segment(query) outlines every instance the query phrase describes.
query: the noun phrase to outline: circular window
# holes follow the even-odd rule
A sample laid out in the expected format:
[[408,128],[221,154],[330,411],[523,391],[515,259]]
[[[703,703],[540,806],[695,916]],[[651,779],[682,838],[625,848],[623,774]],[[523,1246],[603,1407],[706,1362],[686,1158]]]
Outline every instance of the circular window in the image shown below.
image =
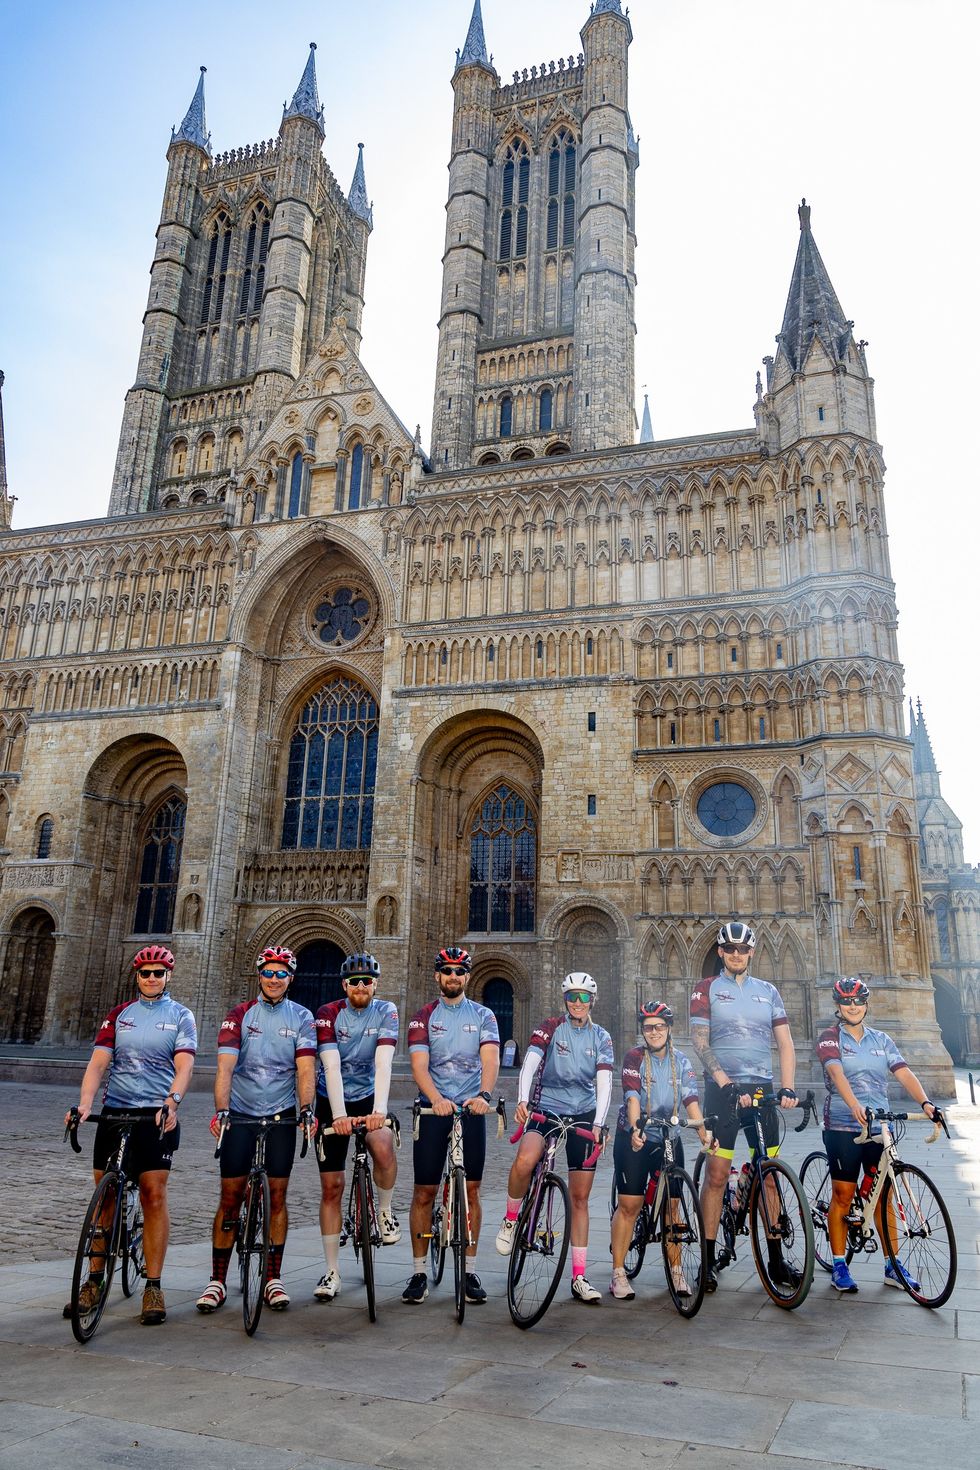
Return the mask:
[[734,782],[717,782],[706,788],[697,800],[696,809],[697,818],[708,831],[719,837],[734,837],[743,833],[752,825],[757,813],[757,804],[751,793],[743,786]]
[[372,620],[372,604],[370,599],[354,586],[344,584],[335,588],[320,599],[312,611],[312,629],[315,639],[322,645],[333,647],[349,645],[361,637]]

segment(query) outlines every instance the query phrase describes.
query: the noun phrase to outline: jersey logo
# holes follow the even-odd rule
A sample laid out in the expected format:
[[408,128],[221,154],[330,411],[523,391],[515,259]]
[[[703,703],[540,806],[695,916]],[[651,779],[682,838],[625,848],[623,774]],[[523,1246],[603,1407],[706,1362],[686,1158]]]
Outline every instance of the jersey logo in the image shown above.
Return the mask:
[[281,1027],[278,1031],[278,1035],[285,1038],[295,1038],[299,1035],[297,1031],[288,1027]]
[[239,1028],[237,1023],[231,1020],[225,1020],[219,1029],[222,1030],[237,1031]]
[[473,1024],[465,1023],[462,1028],[464,1033],[476,1033],[479,1028]]
[[155,1028],[164,1032],[175,1032],[179,1029],[177,1023],[157,1022]]
[[824,1051],[827,1050],[836,1050],[838,1047],[838,1043],[831,1039],[821,1040],[818,1044],[818,1050]]
[[703,1000],[705,997],[704,992],[697,990],[691,995],[692,1002],[697,1001]]
[[751,1000],[755,1003],[766,1006],[770,1005],[770,998],[767,996],[752,996]]
[[437,1022],[430,1022],[430,1029],[433,1033],[441,1035],[445,1033],[447,1029],[445,1026]]
[[121,1029],[136,1029],[136,1021],[119,1018],[116,1022],[116,1026]]
[[248,1034],[262,1036],[262,1030],[260,1026],[250,1024],[247,1028]]
[[365,1029],[364,1036],[373,1036],[378,1034],[379,1028],[373,1027],[375,1028],[370,1027]]
[[736,998],[734,994],[728,991],[715,989],[712,995],[712,1000],[721,1002],[730,1003],[734,1002]]
[[554,1044],[557,1053],[562,1056],[566,1056],[570,1055],[570,1049],[562,1040],[556,1040]]

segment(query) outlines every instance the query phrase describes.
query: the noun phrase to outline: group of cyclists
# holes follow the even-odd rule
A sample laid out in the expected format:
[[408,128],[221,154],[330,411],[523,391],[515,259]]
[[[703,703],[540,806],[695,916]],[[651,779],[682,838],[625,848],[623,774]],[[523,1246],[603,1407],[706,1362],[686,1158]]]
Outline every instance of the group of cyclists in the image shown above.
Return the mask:
[[[321,1179],[320,1226],[325,1269],[312,1294],[325,1303],[340,1295],[341,1203],[349,1141],[355,1125],[364,1127],[374,1173],[382,1245],[402,1239],[393,1201],[397,1167],[388,1103],[400,1021],[395,1005],[377,995],[381,967],[370,953],[350,954],[341,965],[342,997],[312,1012],[288,998],[297,960],[289,948],[273,946],[257,956],[257,994],[231,1009],[220,1026],[211,1131],[220,1141],[220,1197],[213,1223],[210,1277],[195,1305],[209,1314],[223,1307],[241,1204],[262,1119],[293,1123],[269,1132],[266,1153],[271,1210],[264,1302],[273,1311],[290,1307],[281,1269],[288,1230],[287,1193],[299,1128],[324,1131],[316,1153]],[[753,1095],[760,1089],[784,1108],[796,1107],[795,1054],[788,1018],[776,986],[749,973],[757,936],[748,923],[732,920],[718,930],[718,973],[693,987],[689,1032],[704,1077],[702,1113],[695,1066],[673,1042],[674,1011],[663,999],[642,1004],[638,1018],[641,1041],[622,1058],[622,1093],[613,1146],[617,1204],[611,1225],[612,1272],[607,1291],[617,1301],[635,1297],[624,1262],[648,1185],[663,1166],[663,1130],[650,1125],[686,1114],[708,1152],[701,1201],[705,1232],[704,1290],[716,1291],[715,1240],[739,1129],[747,1132]],[[85,1120],[101,1087],[106,1111],[143,1113],[131,1131],[127,1171],[138,1183],[143,1210],[146,1282],[140,1321],[155,1326],[167,1318],[161,1278],[169,1231],[166,1182],[180,1141],[179,1106],[190,1082],[198,1044],[194,1016],[168,993],[176,961],[166,946],[150,944],[133,958],[136,997],[113,1008],[98,1031],[73,1116]],[[469,1226],[464,1299],[478,1305],[488,1298],[475,1267],[482,1218],[480,1192],[486,1153],[486,1124],[501,1061],[496,1016],[466,994],[473,962],[464,947],[441,948],[433,961],[436,997],[409,1020],[407,1048],[420,1107],[413,1146],[414,1183],[409,1218],[413,1268],[401,1297],[410,1306],[426,1302],[433,1207],[446,1160],[453,1117],[461,1109]],[[523,1196],[548,1140],[565,1120],[564,1136],[571,1205],[571,1298],[597,1306],[604,1296],[587,1278],[590,1196],[612,1097],[614,1058],[611,1034],[594,1020],[598,983],[586,972],[571,972],[562,980],[562,1013],[542,1020],[530,1037],[518,1078],[515,1120],[522,1130],[495,1244],[498,1254],[510,1255]],[[937,1112],[890,1036],[866,1025],[871,993],[861,978],[844,978],[834,984],[835,1021],[816,1042],[826,1084],[824,1140],[834,1187],[828,1222],[833,1259],[832,1285],[840,1294],[858,1291],[846,1260],[846,1215],[861,1168],[872,1175],[881,1156],[881,1143],[856,1141],[869,1109],[885,1108],[892,1075],[930,1118]],[[92,1166],[98,1182],[113,1150],[113,1124],[104,1119],[96,1131]],[[770,1240],[769,1274],[792,1285],[793,1266]],[[765,1145],[770,1156],[779,1151],[778,1108],[765,1112]],[[672,1266],[674,1291],[690,1291],[679,1264]],[[884,1280],[901,1289],[900,1268],[888,1262]],[[81,1294],[97,1295],[101,1284],[94,1269]],[[675,1162],[684,1162],[679,1133],[672,1147]],[[776,1091],[772,1063],[774,1046],[780,1072]]]

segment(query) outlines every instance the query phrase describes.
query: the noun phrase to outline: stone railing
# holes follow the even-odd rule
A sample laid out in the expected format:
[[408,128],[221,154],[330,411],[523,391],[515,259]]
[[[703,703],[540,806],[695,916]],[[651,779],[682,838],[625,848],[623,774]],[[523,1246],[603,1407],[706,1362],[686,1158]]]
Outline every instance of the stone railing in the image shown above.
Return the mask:
[[370,850],[326,851],[301,850],[254,854],[239,869],[236,876],[236,898],[239,902],[260,904],[315,903],[357,904],[365,902],[370,861]]

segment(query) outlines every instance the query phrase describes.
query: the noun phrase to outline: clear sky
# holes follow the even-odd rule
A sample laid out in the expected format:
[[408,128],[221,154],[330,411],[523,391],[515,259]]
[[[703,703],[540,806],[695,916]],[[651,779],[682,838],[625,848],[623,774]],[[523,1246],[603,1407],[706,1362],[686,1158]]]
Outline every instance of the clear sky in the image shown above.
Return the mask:
[[[887,461],[886,504],[908,694],[921,696],[947,799],[964,822],[967,859],[980,860],[980,774],[977,761],[977,502],[976,79],[978,6],[957,0],[632,0],[631,113],[642,156],[637,185],[637,382],[647,385],[657,438],[751,426],[755,373],[779,329],[798,239],[797,203],[807,196],[816,241],[875,375],[879,434]],[[180,121],[205,63],[208,118],[215,152],[274,136],[314,39],[329,163],[346,190],[361,140],[376,224],[369,251],[363,351],[366,367],[403,421],[428,437],[433,389],[455,49],[463,45],[473,0],[281,0],[275,7],[253,0],[172,0],[164,7],[133,0],[0,0],[0,348],[10,482],[18,527],[102,515],[106,509],[123,400],[135,370],[171,125]],[[482,0],[487,42],[501,75],[577,52],[590,0]]]

